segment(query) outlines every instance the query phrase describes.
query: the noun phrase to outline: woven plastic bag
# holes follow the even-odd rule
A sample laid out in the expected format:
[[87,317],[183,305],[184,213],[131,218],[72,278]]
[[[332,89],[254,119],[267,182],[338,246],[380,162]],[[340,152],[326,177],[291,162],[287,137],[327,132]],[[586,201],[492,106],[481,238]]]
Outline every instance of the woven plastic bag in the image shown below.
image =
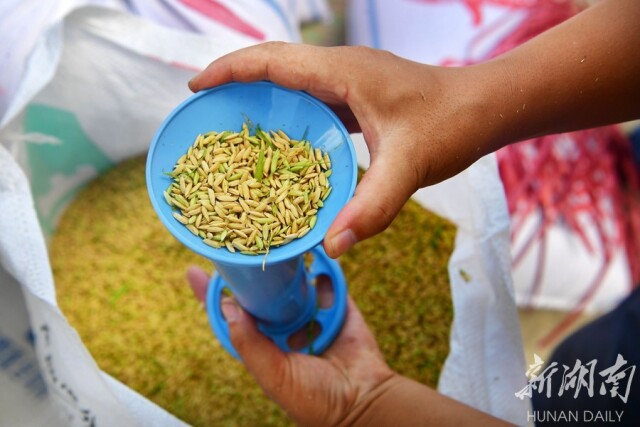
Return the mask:
[[[85,426],[182,425],[181,421],[100,370],[57,306],[54,283],[47,255],[46,240],[54,230],[58,218],[82,185],[126,158],[145,153],[155,131],[167,113],[190,94],[185,83],[213,59],[233,50],[255,43],[255,39],[223,25],[210,21],[212,36],[205,36],[160,26],[114,7],[81,6],[80,2],[66,2],[57,10],[45,9],[51,22],[38,21],[42,30],[23,68],[23,74],[3,117],[0,134],[0,323],[0,426]],[[266,39],[291,40],[287,31],[280,30],[263,12],[263,22],[253,19],[254,24],[270,28]],[[297,15],[286,16],[295,29]]]
[[[509,227],[509,216],[494,154],[482,158],[460,174],[439,184],[418,190],[412,197],[420,205],[455,224],[457,228],[454,250],[449,261],[448,269],[454,310],[454,318],[450,335],[450,351],[440,376],[438,391],[471,406],[518,425],[526,425],[529,402],[515,398],[515,394],[526,382],[524,357],[511,273]],[[369,155],[361,134],[354,137],[359,165],[366,169],[369,164]],[[418,286],[429,286],[429,283],[422,283]],[[415,230],[426,233],[430,230]]]
[[[165,28],[117,10],[98,7],[70,7],[58,20],[47,26],[28,58],[20,84],[0,124],[0,326],[0,425],[79,425],[135,425],[174,426],[182,422],[100,370],[78,336],[57,306],[53,279],[47,256],[46,239],[55,229],[56,221],[82,185],[126,158],[144,153],[157,127],[172,108],[189,95],[185,82],[215,57],[257,41],[221,25],[213,38]],[[459,230],[449,268],[455,311],[450,354],[441,377],[440,389],[455,398],[507,420],[522,424],[526,406],[512,395],[526,382],[523,358],[510,275],[507,211],[493,155],[487,157],[459,176],[416,194],[419,202],[455,223]],[[361,164],[366,167],[367,157],[363,140],[355,138]],[[291,35],[283,31],[279,39],[288,41]]]

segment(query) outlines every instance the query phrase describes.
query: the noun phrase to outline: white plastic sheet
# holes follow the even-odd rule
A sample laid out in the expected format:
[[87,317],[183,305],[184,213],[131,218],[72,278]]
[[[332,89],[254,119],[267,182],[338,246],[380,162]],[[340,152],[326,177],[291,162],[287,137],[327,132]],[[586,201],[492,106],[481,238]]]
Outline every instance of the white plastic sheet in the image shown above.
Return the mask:
[[179,426],[182,422],[100,370],[57,306],[45,239],[53,230],[60,214],[82,185],[122,160],[145,152],[156,129],[171,109],[189,95],[185,82],[212,59],[253,42],[250,38],[219,25],[215,38],[165,28],[114,8],[82,7],[69,10],[63,21],[51,22],[43,31],[25,65],[21,82],[4,117],[0,133],[0,316],[0,425],[57,426],[132,426],[136,425]]
[[[24,74],[0,125],[0,366],[0,425],[61,426],[183,425],[181,421],[101,371],[57,306],[53,279],[47,256],[46,238],[54,231],[57,219],[82,185],[124,159],[145,152],[155,130],[171,109],[189,95],[186,84],[190,77],[214,58],[256,41],[221,25],[210,37],[162,27],[113,8],[75,7],[46,25],[24,67]],[[512,395],[526,383],[525,371],[510,278],[507,212],[493,157],[489,156],[461,175],[416,195],[427,207],[453,221],[459,229],[450,267],[455,313],[451,350],[440,384],[442,391],[482,410],[517,423],[524,419],[524,404]],[[364,165],[367,159],[362,140],[355,139]],[[279,39],[289,40],[284,32]]]
[[[439,391],[474,407],[519,425],[526,424],[526,413],[529,402],[518,399],[513,395],[526,384],[524,356],[511,274],[509,229],[510,221],[503,189],[498,172],[495,155],[487,155],[460,174],[437,185],[418,190],[412,198],[421,205],[455,224],[457,229],[454,251],[450,259],[448,268],[454,309],[454,318],[450,341],[450,352],[440,377]],[[367,149],[361,134],[354,137],[360,167],[368,168],[369,162]]]

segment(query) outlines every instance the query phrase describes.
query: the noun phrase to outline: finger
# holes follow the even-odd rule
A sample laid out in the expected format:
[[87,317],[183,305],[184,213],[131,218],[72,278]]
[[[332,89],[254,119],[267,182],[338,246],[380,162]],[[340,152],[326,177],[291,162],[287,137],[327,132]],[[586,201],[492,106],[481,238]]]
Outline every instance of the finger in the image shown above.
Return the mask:
[[359,132],[360,128],[354,115],[344,101],[345,85],[341,85],[335,73],[318,72],[324,70],[329,70],[330,66],[342,67],[335,62],[341,61],[340,56],[334,51],[327,49],[319,49],[313,46],[289,44],[278,42],[272,42],[250,47],[233,52],[214,61],[204,70],[193,78],[189,83],[190,89],[195,92],[207,88],[234,81],[244,82],[248,81],[269,80],[292,89],[305,90],[326,102],[342,121],[350,132]]
[[401,165],[408,165],[407,160],[395,159],[390,156],[378,155],[358,186],[354,196],[340,212],[330,227],[324,240],[324,247],[327,254],[333,258],[337,258],[358,242],[370,237],[386,229],[416,189],[417,178],[411,175],[412,171]]
[[206,300],[206,296],[208,285],[210,278],[208,274],[200,268],[195,266],[192,266],[188,268],[186,275],[188,281],[195,296],[200,302],[204,304]]
[[231,342],[244,364],[267,393],[272,396],[277,395],[283,378],[287,377],[287,355],[281,350],[268,338],[258,330],[255,320],[231,298],[223,298],[221,308],[228,325]]
[[223,56],[214,61],[204,70],[193,78],[189,83],[190,89],[195,92],[207,88],[234,81],[241,82],[268,80],[286,87],[297,90],[304,90],[325,101],[331,103],[343,102],[346,95],[346,87],[341,80],[340,74],[334,71],[339,68],[344,55],[340,55],[336,48],[328,48],[279,42],[269,42],[238,50]]

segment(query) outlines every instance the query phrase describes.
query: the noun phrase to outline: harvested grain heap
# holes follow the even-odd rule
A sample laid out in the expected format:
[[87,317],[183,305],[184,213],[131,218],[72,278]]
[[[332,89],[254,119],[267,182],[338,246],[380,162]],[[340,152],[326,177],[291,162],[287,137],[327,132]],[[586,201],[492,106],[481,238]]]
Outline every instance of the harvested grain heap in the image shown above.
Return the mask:
[[332,190],[329,182],[331,162],[328,155],[318,148],[312,149],[310,141],[292,139],[282,130],[266,132],[256,125],[255,134],[250,134],[249,127],[245,122],[240,132],[210,132],[198,135],[185,154],[180,157],[170,175],[173,181],[164,193],[165,202],[178,210],[172,215],[193,234],[202,238],[204,243],[215,248],[225,247],[231,252],[239,251],[247,255],[268,254],[270,246],[279,246],[306,235],[315,225],[318,211]]
[[[195,426],[216,425],[290,425],[282,411],[266,398],[242,365],[221,347],[211,332],[205,312],[193,296],[185,279],[185,269],[193,263],[210,271],[211,263],[190,251],[171,236],[158,219],[149,202],[145,182],[143,157],[124,163],[92,182],[67,209],[51,242],[51,258],[60,307],[76,329],[101,368],[185,421]],[[370,325],[390,366],[396,371],[434,387],[448,350],[449,331],[452,314],[447,272],[448,259],[453,247],[454,227],[410,200],[387,231],[359,244],[340,259],[350,292]]]

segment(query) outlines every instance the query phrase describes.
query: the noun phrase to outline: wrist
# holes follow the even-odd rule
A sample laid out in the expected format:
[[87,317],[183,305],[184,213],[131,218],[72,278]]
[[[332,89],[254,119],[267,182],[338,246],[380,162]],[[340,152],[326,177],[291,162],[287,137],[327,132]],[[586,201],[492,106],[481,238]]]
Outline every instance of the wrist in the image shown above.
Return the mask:
[[[432,71],[438,82],[442,100],[438,103],[447,107],[446,109],[436,104],[436,109],[429,111],[429,115],[442,114],[436,119],[446,124],[446,128],[440,128],[440,132],[444,132],[443,141],[447,141],[447,146],[440,146],[443,151],[448,151],[452,175],[464,169],[482,157],[497,150],[508,143],[510,138],[506,109],[501,100],[510,98],[504,83],[505,78],[498,75],[507,72],[499,67],[487,67],[476,65],[464,67],[432,67]],[[447,177],[429,179],[432,183]]]
[[359,399],[346,417],[337,424],[341,426],[392,426],[415,425],[452,426],[474,426],[478,425],[495,426],[505,426],[510,424],[441,394],[426,386],[401,375],[395,374]]
[[372,425],[372,421],[376,421],[376,425],[385,425],[382,421],[381,416],[387,416],[390,411],[393,412],[393,391],[398,388],[401,388],[406,379],[394,372],[391,376],[369,391],[357,400],[354,405],[345,417],[337,425],[341,427],[345,426],[355,427]]
[[478,158],[495,151],[511,143],[525,138],[527,125],[525,119],[527,115],[527,102],[521,89],[514,84],[517,79],[518,72],[499,60],[460,68],[455,78],[461,82],[456,86],[460,97],[464,98],[467,120],[474,128],[469,130],[469,134],[474,138],[478,154]]

